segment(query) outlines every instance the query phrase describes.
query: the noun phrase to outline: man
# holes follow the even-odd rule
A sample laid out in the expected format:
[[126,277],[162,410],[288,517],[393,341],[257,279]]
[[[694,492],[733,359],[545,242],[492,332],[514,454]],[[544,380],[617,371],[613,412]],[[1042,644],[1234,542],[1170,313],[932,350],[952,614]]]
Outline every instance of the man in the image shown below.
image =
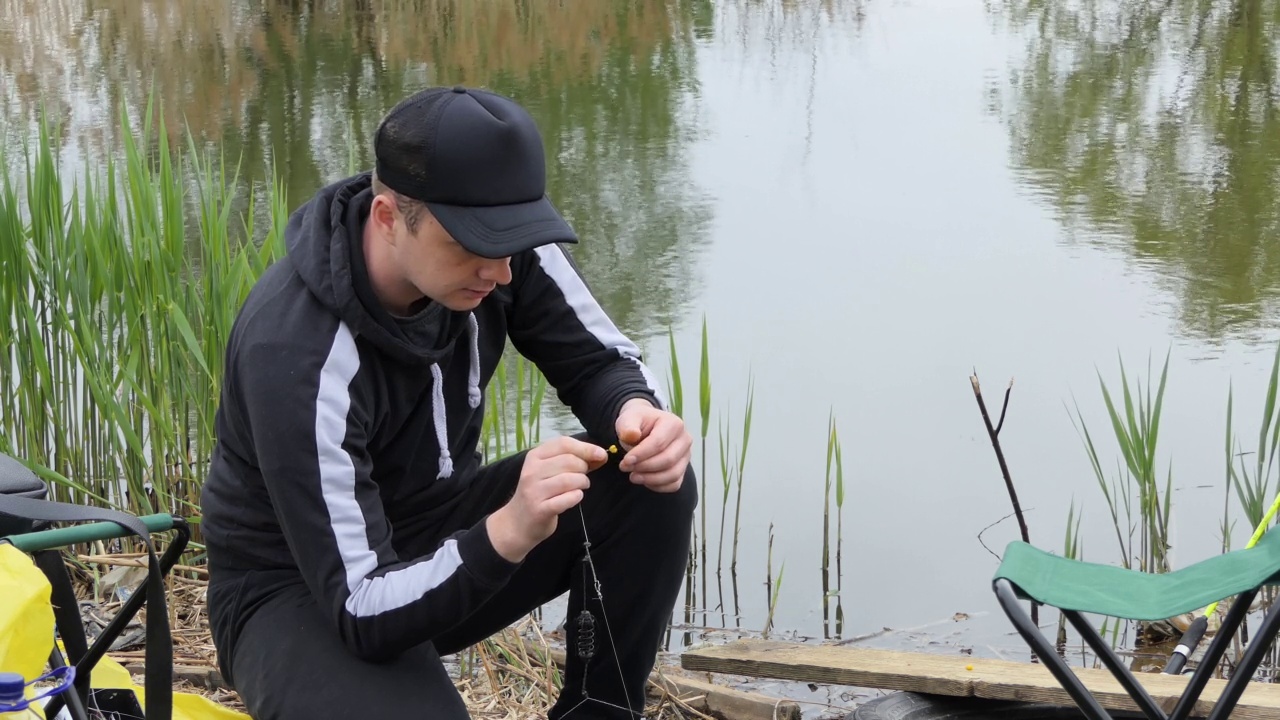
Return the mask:
[[[257,720],[336,718],[462,718],[468,715],[440,659],[483,639],[568,590],[566,686],[550,716],[635,718],[643,708],[644,686],[683,579],[697,489],[689,467],[691,438],[679,418],[664,409],[659,388],[633,343],[620,333],[592,296],[561,244],[578,238],[546,198],[542,139],[528,113],[508,97],[458,86],[426,90],[401,102],[385,117],[375,136],[375,169],[326,187],[291,216],[286,231],[288,255],[265,272],[242,308],[225,353],[226,370],[216,427],[218,439],[204,491],[202,526],[208,549],[210,621],[222,671]],[[482,395],[508,340],[539,367],[587,431],[481,467],[476,449],[484,411]]]

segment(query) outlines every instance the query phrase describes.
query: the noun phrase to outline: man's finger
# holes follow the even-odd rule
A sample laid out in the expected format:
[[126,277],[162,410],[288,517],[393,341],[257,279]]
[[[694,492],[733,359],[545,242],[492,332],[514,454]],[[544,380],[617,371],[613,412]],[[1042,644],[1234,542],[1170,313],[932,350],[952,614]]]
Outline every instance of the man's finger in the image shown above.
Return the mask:
[[604,448],[596,444],[582,441],[575,438],[570,438],[571,442],[566,452],[580,458],[589,463],[602,463],[608,460],[608,453]]
[[642,485],[655,492],[666,493],[674,492],[680,488],[685,475],[685,468],[679,467],[661,473],[632,475],[632,482]]
[[546,510],[555,515],[559,515],[577,505],[584,499],[584,492],[579,489],[576,489],[557,495],[545,501],[542,506]]
[[577,455],[566,453],[561,453],[539,461],[534,467],[537,477],[548,478],[563,473],[585,473],[591,469],[590,463]]
[[590,487],[590,480],[585,474],[573,472],[567,472],[554,475],[545,479],[537,485],[534,497],[538,498],[538,502],[544,502],[564,494],[576,491],[584,491]]
[[529,451],[529,456],[539,459],[545,459],[567,454],[579,457],[588,462],[596,462],[607,459],[607,454],[604,449],[594,444],[585,442],[570,436],[560,436],[540,444]]
[[631,471],[639,464],[657,455],[675,440],[679,431],[679,424],[672,422],[658,421],[644,440],[630,450],[619,466],[624,471]]
[[667,470],[683,460],[691,447],[692,442],[688,435],[682,433],[657,453],[647,459],[635,461],[629,471],[641,473],[657,473]]

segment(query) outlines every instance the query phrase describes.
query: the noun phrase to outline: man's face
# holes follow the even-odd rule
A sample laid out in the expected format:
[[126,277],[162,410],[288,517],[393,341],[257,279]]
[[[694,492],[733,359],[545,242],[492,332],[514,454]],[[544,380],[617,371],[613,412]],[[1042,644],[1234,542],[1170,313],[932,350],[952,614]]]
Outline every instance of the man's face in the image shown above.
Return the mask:
[[510,258],[490,259],[475,255],[458,244],[430,213],[422,210],[414,233],[410,233],[403,217],[396,209],[394,254],[403,279],[419,292],[453,311],[469,311],[478,306],[483,299],[499,285],[506,285],[511,281]]

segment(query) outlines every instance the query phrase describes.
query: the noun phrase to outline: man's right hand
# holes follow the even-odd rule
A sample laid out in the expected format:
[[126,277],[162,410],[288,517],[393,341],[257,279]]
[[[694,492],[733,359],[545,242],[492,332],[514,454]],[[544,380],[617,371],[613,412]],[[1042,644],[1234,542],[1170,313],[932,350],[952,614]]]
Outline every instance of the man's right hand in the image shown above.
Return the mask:
[[566,436],[552,439],[530,450],[526,455],[516,490],[509,502],[490,515],[486,524],[491,543],[500,555],[511,562],[519,562],[538,544],[554,533],[560,514],[576,505],[583,499],[585,490],[589,485],[588,473],[604,465],[608,456],[604,448]]

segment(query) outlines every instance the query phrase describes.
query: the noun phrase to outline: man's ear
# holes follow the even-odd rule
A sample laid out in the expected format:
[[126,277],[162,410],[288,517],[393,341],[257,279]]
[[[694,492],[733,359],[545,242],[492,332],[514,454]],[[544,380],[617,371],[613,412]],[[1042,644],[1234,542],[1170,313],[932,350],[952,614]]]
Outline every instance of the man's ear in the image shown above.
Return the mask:
[[379,237],[386,242],[392,245],[396,244],[396,237],[394,229],[398,214],[394,201],[385,194],[375,194],[372,200],[368,221]]

